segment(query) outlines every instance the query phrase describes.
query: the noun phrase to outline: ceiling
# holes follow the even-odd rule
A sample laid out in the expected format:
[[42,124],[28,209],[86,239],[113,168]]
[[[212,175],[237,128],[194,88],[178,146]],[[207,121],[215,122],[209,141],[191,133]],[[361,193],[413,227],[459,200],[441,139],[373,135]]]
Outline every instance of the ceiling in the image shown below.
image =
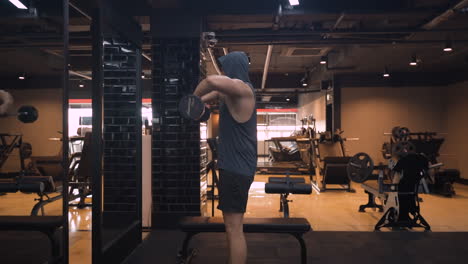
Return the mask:
[[[468,70],[468,0],[357,0],[353,1],[339,0],[302,0],[300,6],[289,8],[283,0],[248,0],[227,1],[201,0],[197,1],[181,0],[141,0],[127,1],[120,0],[111,2],[132,13],[145,31],[144,54],[151,57],[150,16],[152,8],[188,8],[205,16],[206,30],[216,32],[218,43],[212,50],[215,57],[222,56],[225,51],[245,51],[251,58],[251,79],[261,96],[271,95],[270,103],[293,104],[297,101],[297,94],[302,90],[301,80],[307,72],[309,89],[316,89],[321,81],[337,74],[364,73],[382,73],[386,67],[389,71],[406,73],[461,72]],[[0,65],[0,78],[13,80],[22,73],[37,79],[58,77],[62,71],[61,0],[34,0],[25,2],[35,7],[30,10],[21,12],[6,1],[0,2],[0,59],[5,62]],[[90,19],[97,0],[70,0],[70,55],[71,71],[90,76],[91,70],[91,50]],[[152,63],[147,59],[142,59],[146,76],[150,77]],[[442,51],[449,37],[454,49],[451,53]],[[215,69],[207,53],[208,74],[216,74]],[[418,66],[408,65],[413,56],[417,58]],[[320,64],[321,56],[327,56],[328,64]],[[277,95],[276,91],[286,91],[290,94]],[[83,78],[72,74],[73,80]],[[272,56],[267,56],[269,44]],[[285,97],[293,99],[286,103]]]

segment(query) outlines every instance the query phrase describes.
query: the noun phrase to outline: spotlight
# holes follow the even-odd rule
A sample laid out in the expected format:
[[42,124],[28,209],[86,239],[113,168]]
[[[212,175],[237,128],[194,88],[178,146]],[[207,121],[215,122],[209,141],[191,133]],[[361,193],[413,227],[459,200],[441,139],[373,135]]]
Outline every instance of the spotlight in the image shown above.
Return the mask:
[[322,56],[320,62],[320,64],[324,65],[328,63],[328,59],[327,56]]
[[26,76],[25,78],[25,74],[20,74],[18,78],[20,80],[25,80]]
[[303,87],[307,87],[308,85],[309,78],[308,80],[309,69],[307,68],[306,67],[304,75],[300,81],[300,82]]
[[14,5],[19,9],[27,9],[27,8],[23,3],[18,0],[9,0],[9,2],[10,2]]
[[290,99],[291,98],[286,98],[286,102],[287,100],[289,103]]
[[295,6],[299,5],[299,0],[289,0],[289,2],[291,6]]
[[79,86],[80,88],[84,88],[84,84],[80,83]]
[[384,79],[385,78],[389,78],[390,76],[390,74],[387,67],[386,66],[383,74]]
[[447,37],[445,46],[443,50],[445,52],[449,52],[453,51],[452,44],[452,42],[450,38],[448,38]]
[[144,72],[142,72],[141,77],[143,79],[145,79],[145,75]]
[[418,63],[416,55],[413,55],[411,60],[409,64],[411,66],[417,66],[418,64]]

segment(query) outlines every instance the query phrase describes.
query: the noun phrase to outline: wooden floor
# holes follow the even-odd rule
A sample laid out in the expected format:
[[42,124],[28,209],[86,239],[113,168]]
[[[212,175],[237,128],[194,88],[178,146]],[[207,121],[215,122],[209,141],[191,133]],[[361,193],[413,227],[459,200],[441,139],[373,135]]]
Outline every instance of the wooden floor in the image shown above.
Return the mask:
[[[358,206],[367,202],[367,196],[358,184],[354,184],[357,193],[350,193],[342,191],[330,191],[308,195],[291,195],[290,212],[290,217],[304,217],[308,219],[315,231],[372,231],[375,224],[382,214],[373,210],[363,213],[358,213]],[[421,195],[424,201],[421,205],[421,212],[431,226],[434,232],[449,232],[468,231],[468,186],[456,184],[455,188],[457,195],[452,198],[448,198],[436,195]],[[69,214],[70,224],[70,263],[78,263],[82,264],[91,263],[91,208],[79,209],[70,206]],[[279,206],[279,195],[264,193],[264,185],[270,175],[257,175],[250,191],[246,217],[282,217],[282,213],[278,212]],[[28,215],[35,202],[36,195],[16,193],[0,196],[0,215]],[[62,211],[62,201],[60,200],[45,206],[45,214],[50,215],[60,215]],[[211,204],[208,204],[206,215],[211,215]],[[215,216],[221,216],[220,211],[215,210]],[[142,236],[146,237],[146,233]]]

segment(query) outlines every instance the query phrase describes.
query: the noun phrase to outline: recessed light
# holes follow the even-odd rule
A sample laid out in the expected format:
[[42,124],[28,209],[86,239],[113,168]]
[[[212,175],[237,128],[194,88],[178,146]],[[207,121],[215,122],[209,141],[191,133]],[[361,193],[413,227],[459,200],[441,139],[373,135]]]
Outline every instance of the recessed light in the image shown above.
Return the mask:
[[445,52],[449,52],[453,51],[452,44],[452,42],[450,38],[449,37],[446,39],[446,43],[445,46],[443,50]]
[[8,0],[19,9],[27,9],[27,7],[22,3],[18,0]]
[[289,2],[291,6],[295,6],[299,5],[299,0],[289,0]]
[[324,65],[327,64],[328,60],[329,59],[325,56],[323,56],[322,58],[321,56],[320,64]]

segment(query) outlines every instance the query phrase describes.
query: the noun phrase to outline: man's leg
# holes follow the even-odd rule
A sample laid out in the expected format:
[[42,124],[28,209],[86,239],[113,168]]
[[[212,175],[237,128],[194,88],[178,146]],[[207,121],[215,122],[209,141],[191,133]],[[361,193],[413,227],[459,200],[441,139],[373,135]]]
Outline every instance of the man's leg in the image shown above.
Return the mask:
[[233,213],[223,212],[223,215],[225,226],[228,243],[229,249],[229,264],[245,264],[247,257],[247,247],[245,237],[243,231],[243,217],[244,213]]

